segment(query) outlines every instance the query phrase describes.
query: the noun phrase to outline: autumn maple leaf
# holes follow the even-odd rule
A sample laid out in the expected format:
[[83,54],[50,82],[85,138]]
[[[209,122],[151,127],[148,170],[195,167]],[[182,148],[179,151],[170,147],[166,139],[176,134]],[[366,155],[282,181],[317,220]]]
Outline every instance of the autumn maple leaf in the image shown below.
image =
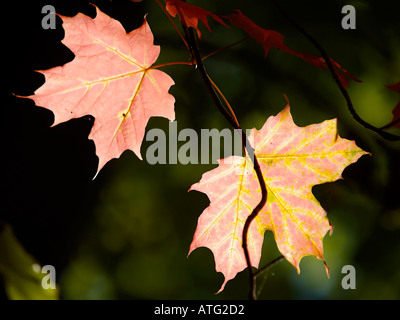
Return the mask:
[[[300,272],[299,263],[303,256],[312,255],[323,260],[323,238],[328,231],[332,231],[332,227],[327,218],[326,213],[312,193],[312,186],[319,184],[335,181],[341,178],[341,174],[348,165],[357,161],[365,152],[356,146],[355,142],[340,138],[337,134],[336,118],[305,127],[299,127],[292,121],[289,104],[279,114],[268,119],[261,130],[252,129],[249,139],[255,148],[255,154],[259,162],[267,188],[267,202],[250,226],[248,234],[248,249],[252,267],[258,267],[261,255],[261,251],[265,230],[271,230],[274,234],[278,248],[288,261]],[[226,283],[247,266],[242,246],[242,234],[245,221],[262,198],[260,186],[250,158],[233,156],[219,161],[219,166],[203,175],[200,181],[190,188],[208,194],[210,204],[201,215],[190,247],[189,254],[198,247],[209,247],[213,252],[217,271],[223,273],[225,279],[219,291],[223,290]]]
[[180,0],[166,0],[166,9],[172,17],[179,16],[181,22],[187,27],[193,27],[197,32],[200,39],[201,37],[201,33],[198,26],[198,20],[202,21],[209,31],[212,31],[208,23],[208,17],[210,17],[221,24],[229,28],[221,18],[217,15],[198,6],[187,3]]
[[[392,122],[399,120],[400,120],[400,101],[393,110],[393,118]],[[387,85],[386,87],[391,90],[396,92],[400,93],[400,82],[393,85]],[[400,128],[400,122],[397,122],[397,123],[392,126]]]
[[62,42],[76,55],[72,61],[64,65],[40,72],[45,76],[45,83],[33,95],[26,97],[34,100],[36,105],[49,109],[54,113],[55,119],[53,126],[71,119],[91,114],[95,119],[89,138],[94,141],[99,162],[98,171],[112,158],[118,158],[125,150],[130,149],[141,159],[140,149],[149,117],[161,116],[172,121],[175,117],[174,108],[175,99],[167,92],[174,82],[166,73],[150,68],[159,56],[160,48],[153,44],[153,35],[145,18],[141,27],[127,34],[122,25],[102,12],[96,6],[97,16],[93,19],[80,13],[73,17],[62,16],[65,37]]
[[[284,36],[278,32],[273,30],[264,29],[257,25],[249,18],[243,14],[239,9],[233,14],[227,15],[225,16],[233,25],[242,29],[251,37],[263,46],[266,57],[271,48],[276,48],[296,56],[309,63],[321,69],[328,68],[326,61],[322,57],[293,50],[288,47],[284,44]],[[343,68],[335,61],[331,58],[331,63],[336,70],[340,81],[345,88],[348,87],[349,83],[346,76],[354,81],[361,82],[349,72]]]

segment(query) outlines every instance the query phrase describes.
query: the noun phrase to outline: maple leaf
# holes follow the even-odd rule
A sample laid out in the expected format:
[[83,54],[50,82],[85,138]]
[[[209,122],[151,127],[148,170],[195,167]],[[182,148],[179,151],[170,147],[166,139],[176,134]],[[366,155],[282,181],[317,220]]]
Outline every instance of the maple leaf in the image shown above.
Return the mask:
[[[321,69],[328,68],[326,61],[322,57],[293,50],[288,47],[284,44],[284,36],[278,32],[273,30],[264,29],[257,25],[249,18],[243,14],[240,10],[236,10],[236,13],[225,16],[233,25],[242,29],[259,44],[263,46],[266,57],[271,48],[276,48],[296,56],[309,63]],[[361,82],[349,72],[340,66],[337,62],[332,59],[330,59],[333,66],[336,70],[340,81],[345,88],[349,86],[349,83],[346,76],[357,82]]]
[[[332,227],[326,216],[326,213],[312,193],[311,189],[315,185],[338,180],[346,167],[367,153],[357,147],[355,142],[340,138],[337,134],[337,124],[335,119],[303,127],[296,126],[292,119],[289,104],[276,116],[271,116],[260,130],[252,129],[249,140],[255,148],[255,152],[267,187],[267,203],[251,223],[248,233],[248,247],[251,265],[257,268],[259,264],[265,230],[271,230],[274,234],[278,249],[300,273],[299,264],[303,256],[312,255],[323,260],[323,238],[328,231],[332,231]],[[219,166],[203,175],[200,181],[190,188],[207,194],[211,203],[200,216],[189,253],[199,247],[208,247],[213,251],[217,272],[223,273],[225,279],[219,291],[223,290],[226,283],[247,267],[242,245],[242,233],[246,219],[261,200],[261,189],[250,158],[233,156],[219,161]]]
[[[393,110],[393,118],[392,122],[396,121],[400,119],[400,101]],[[386,87],[391,90],[396,92],[400,93],[400,82],[393,85],[387,85]],[[399,122],[394,125],[392,126],[400,128],[400,122]]]
[[80,13],[73,17],[61,16],[66,37],[61,41],[76,55],[72,61],[64,65],[40,72],[45,76],[45,83],[33,95],[26,97],[34,100],[36,105],[49,109],[54,113],[55,120],[53,126],[71,119],[91,115],[96,119],[88,138],[94,141],[99,161],[98,172],[111,158],[117,158],[126,150],[130,149],[141,159],[140,149],[149,117],[161,116],[172,121],[175,117],[174,108],[175,99],[167,92],[174,82],[167,74],[150,67],[159,56],[160,48],[153,44],[154,37],[145,18],[141,27],[127,34],[122,25],[96,8],[97,15],[94,19]]
[[201,39],[201,33],[198,27],[198,20],[202,21],[202,22],[207,28],[211,33],[211,29],[209,25],[207,20],[209,16],[221,24],[229,28],[221,18],[217,15],[198,6],[186,3],[180,0],[166,0],[166,9],[172,17],[179,16],[181,22],[187,27],[193,27],[197,32],[200,39]]

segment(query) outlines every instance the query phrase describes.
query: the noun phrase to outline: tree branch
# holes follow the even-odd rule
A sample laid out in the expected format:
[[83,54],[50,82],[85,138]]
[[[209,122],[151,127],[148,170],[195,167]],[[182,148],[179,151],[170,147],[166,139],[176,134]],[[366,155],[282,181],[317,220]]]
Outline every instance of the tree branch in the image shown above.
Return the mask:
[[298,22],[291,18],[279,3],[275,0],[271,0],[285,18],[302,34],[316,47],[325,61],[330,72],[337,85],[343,96],[346,101],[348,109],[351,114],[356,121],[366,128],[373,131],[378,134],[382,137],[387,140],[394,141],[400,141],[400,136],[394,135],[382,130],[388,127],[387,126],[380,128],[375,127],[361,118],[356,111],[353,104],[348,92],[341,82],[333,65],[332,64],[331,60],[326,51],[321,44],[302,27]]
[[[232,115],[227,111],[219,98],[208,75],[199,51],[199,47],[194,33],[193,28],[187,28],[183,24],[184,32],[188,37],[187,40],[196,69],[200,72],[203,81],[214,103],[220,112],[231,125],[234,129],[238,129],[241,134],[241,138],[242,146],[246,149],[248,154],[253,160],[253,164],[261,189],[261,199],[258,205],[253,210],[251,214],[247,218],[244,225],[242,236],[242,246],[243,248],[247,266],[249,273],[249,279],[250,291],[249,298],[256,301],[256,285],[248,248],[247,241],[248,231],[251,223],[255,218],[266,203],[267,199],[267,190],[265,182],[263,178],[261,169],[253,148],[250,144],[246,135],[233,113]],[[232,113],[234,111],[230,109]]]

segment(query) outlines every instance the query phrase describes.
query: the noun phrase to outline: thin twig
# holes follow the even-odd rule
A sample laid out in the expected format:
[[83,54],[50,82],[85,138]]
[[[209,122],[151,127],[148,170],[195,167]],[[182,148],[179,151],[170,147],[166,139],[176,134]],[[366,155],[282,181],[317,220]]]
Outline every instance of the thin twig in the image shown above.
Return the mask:
[[359,123],[366,128],[375,132],[385,139],[392,141],[400,141],[400,136],[394,135],[372,125],[361,118],[356,111],[353,104],[348,92],[341,82],[333,65],[331,59],[328,55],[326,51],[318,41],[312,36],[298,23],[294,19],[290,17],[280,4],[275,0],[271,0],[281,13],[289,22],[293,24],[298,31],[302,34],[318,49],[325,61],[330,72],[338,87],[346,101],[348,109],[355,120]]
[[225,50],[237,45],[246,41],[250,39],[250,36],[247,37],[242,39],[224,47],[218,49],[208,54],[202,58],[203,61],[212,56]]
[[[254,274],[255,281],[260,276],[264,274],[273,267],[280,262],[286,259],[285,258],[283,255],[282,255],[271,261],[263,267],[256,272]],[[265,283],[267,276],[266,274],[262,281],[256,294],[256,296],[257,298],[260,294]]]
[[[218,87],[212,80],[209,76],[209,79],[213,86],[215,90],[216,90],[223,100],[229,111],[233,119],[236,123],[238,127],[240,126],[235,114],[230,104],[222,92]],[[203,60],[204,62],[204,59]],[[244,154],[245,156],[245,153]]]
[[394,126],[399,123],[400,123],[400,117],[399,119],[395,120],[384,126],[379,128],[381,130],[387,129]]
[[256,278],[262,274],[267,271],[275,265],[280,262],[284,260],[286,258],[282,255],[281,255],[267,264],[256,272],[254,273],[254,277],[256,277]]
[[258,180],[261,188],[262,193],[262,197],[260,203],[254,208],[252,212],[247,218],[244,225],[242,236],[242,245],[244,252],[248,269],[249,275],[249,279],[250,291],[249,298],[253,300],[257,300],[256,293],[256,284],[249,253],[248,248],[247,241],[248,231],[251,223],[256,217],[261,210],[265,205],[267,201],[267,190],[266,185],[256,156],[254,153],[254,169],[257,175]]
[[[191,54],[193,58],[196,69],[199,71],[209,93],[212,98],[214,103],[217,107],[220,112],[231,125],[236,129],[241,129],[236,119],[231,114],[231,113],[226,110],[223,104],[219,98],[210,79],[208,75],[205,67],[202,61],[198,46],[197,41],[192,28],[186,28],[184,25],[185,32],[188,36],[188,43],[191,50]],[[242,134],[242,140],[245,138]]]

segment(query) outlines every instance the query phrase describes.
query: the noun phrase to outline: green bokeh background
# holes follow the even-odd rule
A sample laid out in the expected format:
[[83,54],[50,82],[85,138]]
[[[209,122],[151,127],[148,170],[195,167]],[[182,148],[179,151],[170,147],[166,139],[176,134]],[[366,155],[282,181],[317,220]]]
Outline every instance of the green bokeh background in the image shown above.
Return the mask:
[[[109,162],[92,182],[97,165],[93,145],[87,141],[88,121],[76,120],[48,129],[52,122],[51,113],[35,106],[30,101],[9,97],[7,116],[14,114],[13,104],[18,104],[38,122],[30,121],[20,108],[21,121],[30,128],[27,134],[12,138],[19,151],[9,163],[22,158],[46,163],[40,166],[33,165],[23,174],[9,174],[8,199],[15,199],[20,185],[29,186],[32,200],[30,205],[6,201],[2,219],[12,225],[23,246],[43,264],[56,265],[60,298],[65,299],[246,299],[248,294],[247,271],[239,273],[220,294],[215,295],[223,281],[222,273],[216,273],[212,252],[202,247],[186,257],[199,216],[209,203],[206,195],[195,191],[187,192],[191,185],[199,181],[203,173],[213,168],[216,164],[152,165],[140,160],[130,151]],[[265,60],[263,48],[253,41],[249,40],[205,60],[208,71],[233,106],[242,127],[260,129],[268,117],[277,114],[285,105],[284,93],[289,99],[295,124],[303,126],[338,117],[339,136],[353,140],[372,155],[363,157],[344,171],[343,180],[314,187],[313,192],[326,211],[335,231],[324,238],[324,254],[332,276],[328,279],[322,262],[312,257],[303,258],[300,274],[286,261],[280,263],[266,273],[260,299],[400,299],[400,293],[400,157],[400,143],[386,141],[356,123],[348,111],[344,100],[328,71],[322,71],[286,53],[272,49]],[[325,47],[329,55],[363,82],[350,82],[349,93],[360,116],[378,128],[392,121],[392,112],[400,96],[384,86],[400,81],[400,21],[397,14],[400,7],[392,1],[349,1],[317,1],[281,1],[282,7]],[[191,66],[169,66],[163,68],[177,83],[169,90],[176,100],[175,110],[178,129],[191,128],[195,130],[230,127],[214,106],[197,72]],[[157,64],[175,61],[188,61],[189,57],[175,31],[154,1],[146,0],[139,4],[123,1],[93,1],[101,10],[122,23],[128,32],[139,26],[145,13],[161,51]],[[73,57],[58,43],[62,37],[61,22],[57,19],[57,29],[44,31],[36,24],[31,34],[30,55],[15,73],[10,90],[23,95],[31,94],[39,86],[27,85],[28,80],[41,81],[31,70],[49,68],[69,61]],[[292,49],[317,54],[316,50],[279,12],[269,1],[248,2],[220,0],[216,1],[191,1],[219,14],[229,13],[238,8],[262,27],[276,30],[285,35],[285,43]],[[237,28],[228,29],[210,20],[212,34],[201,25],[203,38],[200,42],[201,53],[206,54],[243,38],[245,34]],[[58,13],[71,16],[79,11],[94,16],[94,10],[88,3],[57,1],[54,5]],[[341,8],[348,3],[354,5],[357,11],[357,30],[343,30],[341,26]],[[261,266],[280,255],[270,231],[265,234]],[[344,290],[341,285],[343,265],[353,265],[356,270],[356,290]],[[42,18],[39,3],[33,16],[23,11],[22,31]],[[153,117],[146,129],[161,128],[168,134],[168,120]],[[32,152],[43,151],[45,155],[33,160]],[[46,228],[54,231],[46,237],[39,235]],[[151,142],[145,141],[142,147],[143,157]],[[13,45],[19,57],[21,48],[14,40]],[[44,43],[40,44],[41,37],[51,37]],[[81,128],[79,133],[71,133],[76,127]],[[41,144],[39,139],[51,139]],[[42,237],[40,241],[31,240],[35,237]],[[48,151],[48,144],[56,148]]]

